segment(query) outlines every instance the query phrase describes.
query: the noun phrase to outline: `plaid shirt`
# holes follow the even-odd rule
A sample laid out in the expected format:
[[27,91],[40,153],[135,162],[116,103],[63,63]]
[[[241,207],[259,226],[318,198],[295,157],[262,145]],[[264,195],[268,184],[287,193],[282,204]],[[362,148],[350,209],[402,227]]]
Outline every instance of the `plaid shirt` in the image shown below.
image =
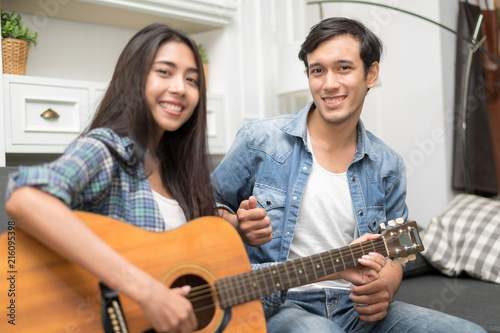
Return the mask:
[[133,167],[124,168],[109,151],[107,145],[113,147],[125,161],[133,161],[133,143],[129,137],[121,137],[111,130],[102,128],[96,129],[77,139],[69,146],[61,157],[51,163],[27,167],[20,167],[18,172],[13,175],[9,183],[7,191],[8,195],[15,189],[22,186],[33,186],[58,198],[73,210],[87,211],[111,217],[140,227],[150,231],[160,232],[165,230],[165,224],[153,196],[152,191],[145,172],[143,163],[138,163]]

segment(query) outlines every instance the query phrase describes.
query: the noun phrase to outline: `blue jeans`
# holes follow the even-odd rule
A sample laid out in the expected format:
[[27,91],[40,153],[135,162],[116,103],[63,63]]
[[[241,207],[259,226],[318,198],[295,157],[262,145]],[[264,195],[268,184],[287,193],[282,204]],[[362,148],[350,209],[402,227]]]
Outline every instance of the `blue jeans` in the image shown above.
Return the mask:
[[471,322],[433,310],[397,301],[393,302],[389,307],[387,316],[383,320],[373,323],[367,323],[360,320],[353,303],[349,298],[350,290],[324,289],[311,291],[288,292],[287,299],[281,306],[273,308],[269,307],[265,309],[268,333],[331,332],[438,332],[446,333],[453,332],[486,332],[483,328]]

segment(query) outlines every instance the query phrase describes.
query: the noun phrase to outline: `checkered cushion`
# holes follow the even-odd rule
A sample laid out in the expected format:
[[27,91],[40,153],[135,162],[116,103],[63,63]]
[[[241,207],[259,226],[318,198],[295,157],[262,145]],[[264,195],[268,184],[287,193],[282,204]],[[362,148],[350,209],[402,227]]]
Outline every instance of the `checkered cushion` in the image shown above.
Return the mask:
[[475,278],[493,282],[500,283],[500,201],[472,195],[461,194],[456,196],[442,213],[432,219],[428,227],[420,233],[425,247],[423,255],[432,265],[443,273],[450,276],[456,276],[464,272]]

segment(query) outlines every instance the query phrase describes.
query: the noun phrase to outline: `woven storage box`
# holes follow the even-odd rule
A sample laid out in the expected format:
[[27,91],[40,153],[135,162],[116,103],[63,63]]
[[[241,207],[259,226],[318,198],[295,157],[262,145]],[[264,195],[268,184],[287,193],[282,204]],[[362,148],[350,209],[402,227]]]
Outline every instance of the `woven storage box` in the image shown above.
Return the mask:
[[8,74],[25,75],[28,56],[29,50],[29,43],[25,41],[17,39],[8,38],[4,38],[2,41],[2,66],[4,74]]

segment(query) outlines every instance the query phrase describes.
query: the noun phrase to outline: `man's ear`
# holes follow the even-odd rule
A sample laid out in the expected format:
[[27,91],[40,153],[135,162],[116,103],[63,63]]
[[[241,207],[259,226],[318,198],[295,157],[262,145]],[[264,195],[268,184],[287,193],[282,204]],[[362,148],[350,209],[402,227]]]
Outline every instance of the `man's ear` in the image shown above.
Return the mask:
[[379,63],[377,62],[373,62],[368,71],[366,79],[367,87],[368,88],[373,88],[377,82],[378,78],[379,70]]

